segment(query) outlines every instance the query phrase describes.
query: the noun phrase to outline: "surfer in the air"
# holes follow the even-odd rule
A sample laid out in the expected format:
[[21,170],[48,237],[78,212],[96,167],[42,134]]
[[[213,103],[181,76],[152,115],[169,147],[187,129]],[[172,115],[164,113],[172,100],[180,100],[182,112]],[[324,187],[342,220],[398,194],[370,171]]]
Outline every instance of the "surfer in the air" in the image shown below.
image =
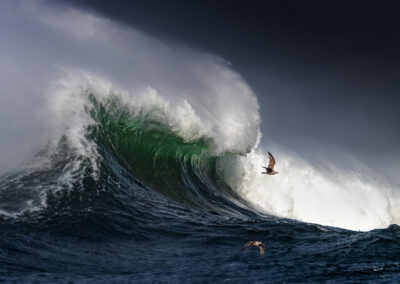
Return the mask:
[[274,175],[278,173],[274,169],[275,164],[276,164],[275,160],[273,156],[270,152],[268,152],[269,156],[269,162],[268,167],[261,166],[267,171],[263,172],[261,173],[263,174]]

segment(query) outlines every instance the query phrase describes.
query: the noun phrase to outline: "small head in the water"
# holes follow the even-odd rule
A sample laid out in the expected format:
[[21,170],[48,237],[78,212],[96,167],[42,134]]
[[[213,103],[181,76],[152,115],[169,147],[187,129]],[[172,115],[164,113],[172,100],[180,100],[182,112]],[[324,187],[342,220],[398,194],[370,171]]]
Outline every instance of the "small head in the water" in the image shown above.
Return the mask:
[[267,170],[264,172],[261,173],[263,174],[274,175],[278,173],[274,169],[275,164],[276,164],[275,160],[273,156],[270,152],[268,152],[269,156],[269,162],[268,167],[265,167],[261,166]]
[[262,242],[258,241],[250,241],[246,243],[241,250],[243,250],[250,246],[258,246],[260,250],[260,257],[263,257],[264,255],[265,250],[265,246]]

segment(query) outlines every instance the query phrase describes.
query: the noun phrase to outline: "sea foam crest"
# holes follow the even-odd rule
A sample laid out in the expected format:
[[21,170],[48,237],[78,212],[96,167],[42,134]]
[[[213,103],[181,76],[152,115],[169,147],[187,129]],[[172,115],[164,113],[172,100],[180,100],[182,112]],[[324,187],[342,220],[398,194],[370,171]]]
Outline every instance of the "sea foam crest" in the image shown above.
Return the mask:
[[[152,119],[165,125],[184,139],[189,142],[204,138],[211,142],[210,146],[216,155],[226,152],[235,152],[244,153],[249,151],[257,145],[260,137],[258,107],[257,100],[253,100],[238,112],[238,107],[227,102],[233,100],[242,106],[249,96],[254,96],[246,86],[242,87],[249,93],[235,98],[233,92],[229,92],[229,87],[217,96],[209,95],[208,100],[203,97],[200,101],[196,96],[192,98],[187,95],[170,99],[169,94],[163,95],[163,90],[157,90],[150,86],[130,91],[117,86],[106,78],[81,70],[67,70],[65,77],[54,83],[48,93],[48,106],[51,118],[50,127],[53,137],[66,136],[72,146],[76,148],[79,154],[91,154],[95,152],[96,145],[86,139],[86,131],[89,126],[96,123],[90,115],[89,111],[93,106],[89,99],[89,95],[94,96],[100,103],[106,103],[110,98],[115,97],[132,112],[132,116],[139,115],[148,115]],[[232,75],[230,84],[235,86],[236,80],[242,79]],[[209,93],[219,92],[219,84],[214,84],[217,88]],[[241,116],[247,116],[246,120]],[[244,84],[240,81],[239,85]]]
[[366,178],[356,173],[344,172],[336,167],[333,172],[323,171],[298,158],[292,157],[279,152],[275,153],[277,160],[276,168],[280,173],[274,176],[263,175],[261,166],[266,164],[269,156],[258,149],[245,156],[225,156],[220,160],[219,171],[229,185],[256,210],[261,213],[313,223],[355,230],[369,230],[377,228],[384,228],[394,223],[399,224],[400,208],[400,196],[389,186]]

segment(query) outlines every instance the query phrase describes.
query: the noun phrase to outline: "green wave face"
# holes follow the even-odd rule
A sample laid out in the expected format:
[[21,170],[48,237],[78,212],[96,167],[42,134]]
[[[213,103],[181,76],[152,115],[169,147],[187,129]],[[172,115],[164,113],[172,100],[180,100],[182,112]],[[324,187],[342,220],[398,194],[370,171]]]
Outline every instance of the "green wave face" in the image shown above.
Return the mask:
[[218,178],[216,167],[218,156],[213,155],[209,149],[210,141],[203,139],[188,142],[176,134],[166,125],[160,122],[159,110],[155,109],[145,113],[141,111],[135,112],[130,109],[116,96],[112,96],[101,102],[92,95],[88,95],[91,105],[90,114],[97,124],[89,127],[89,133],[99,146],[100,151],[106,151],[112,154],[120,163],[125,168],[137,179],[153,189],[174,200],[198,207],[209,209],[213,206],[209,199],[224,199],[233,195],[232,191],[223,181]]

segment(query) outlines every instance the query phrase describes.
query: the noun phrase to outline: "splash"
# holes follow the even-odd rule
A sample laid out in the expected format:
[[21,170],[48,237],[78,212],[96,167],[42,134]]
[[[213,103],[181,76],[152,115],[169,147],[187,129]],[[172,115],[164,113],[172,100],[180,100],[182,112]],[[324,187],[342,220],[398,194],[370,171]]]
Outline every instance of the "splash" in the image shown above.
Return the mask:
[[222,159],[220,167],[221,173],[229,185],[236,189],[239,195],[250,203],[257,211],[267,214],[308,222],[354,230],[370,230],[376,228],[384,228],[399,221],[400,198],[390,186],[369,180],[358,173],[347,173],[337,168],[333,168],[333,172],[321,170],[314,167],[301,159],[288,156],[283,153],[278,153],[278,160],[277,169],[281,173],[270,178],[260,174],[262,165],[268,160],[268,156],[259,150],[255,150],[245,156],[227,156]]

